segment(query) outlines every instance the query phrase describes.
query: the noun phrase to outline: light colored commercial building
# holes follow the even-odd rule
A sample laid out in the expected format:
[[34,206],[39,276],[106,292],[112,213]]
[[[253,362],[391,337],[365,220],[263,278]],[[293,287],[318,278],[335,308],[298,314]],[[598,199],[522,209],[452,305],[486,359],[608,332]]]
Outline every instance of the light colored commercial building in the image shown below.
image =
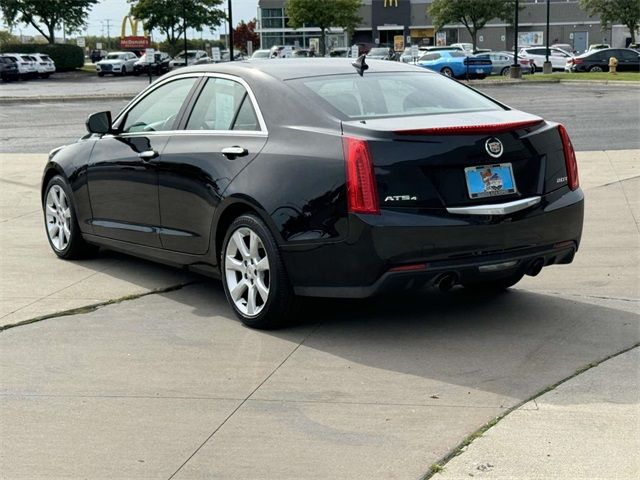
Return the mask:
[[[340,28],[332,28],[327,37],[327,48],[345,47],[357,43],[392,45],[397,37],[402,37],[405,45],[414,44],[429,45],[471,42],[471,38],[463,24],[448,25],[439,32],[435,31],[433,21],[426,11],[433,0],[362,0],[359,14],[362,20],[351,37]],[[551,0],[550,43],[562,43],[572,45],[574,50],[582,52],[592,43],[608,43],[616,47],[624,47],[631,41],[627,27],[615,25],[603,29],[598,16],[590,17],[580,6],[578,0]],[[294,29],[289,26],[284,6],[286,0],[259,0],[258,17],[258,29],[263,49],[276,45],[295,45],[307,48],[317,45],[320,34],[319,28],[306,25],[302,28]],[[546,41],[546,0],[521,0],[522,9],[519,15],[519,45],[544,45]],[[501,19],[493,19],[478,34],[478,48],[497,50],[512,50],[514,39],[513,27]],[[332,0],[323,0],[331,9]]]

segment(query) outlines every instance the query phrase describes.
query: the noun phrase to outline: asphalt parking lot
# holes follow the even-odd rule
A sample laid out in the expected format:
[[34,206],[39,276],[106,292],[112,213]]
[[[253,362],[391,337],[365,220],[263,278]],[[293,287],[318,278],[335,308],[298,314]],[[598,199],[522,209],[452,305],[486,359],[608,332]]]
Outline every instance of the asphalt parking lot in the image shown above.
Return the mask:
[[[637,134],[637,127],[640,123],[640,95],[637,87],[600,85],[542,84],[493,85],[479,83],[473,87],[512,107],[542,116],[546,119],[564,123],[571,135],[575,149],[585,151],[631,149],[640,149],[640,138]],[[32,102],[20,102],[2,103],[3,98],[28,93],[34,97],[51,93],[44,82],[23,82],[16,84],[0,85],[0,121],[3,125],[0,135],[0,152],[29,153],[44,153],[62,144],[74,141],[86,133],[84,122],[89,114],[98,111],[109,110],[116,113],[126,105],[127,99],[99,98],[106,94],[125,95],[129,93],[131,97],[147,85],[149,81],[136,77],[96,79],[97,87],[83,76],[82,80],[62,80],[54,87],[64,95],[73,92],[83,95],[96,95],[96,101]],[[602,123],[604,114],[607,123]]]
[[[467,437],[502,415],[507,415],[433,477],[445,479],[480,478],[637,478],[640,461],[629,453],[640,450],[637,427],[640,416],[640,370],[638,366],[640,275],[640,148],[637,137],[638,89],[591,87],[520,85],[488,88],[484,91],[509,104],[567,124],[579,153],[580,176],[587,203],[583,241],[574,264],[547,268],[536,278],[527,278],[506,294],[488,297],[456,289],[445,295],[426,293],[355,301],[317,300],[308,303],[296,326],[272,333],[243,328],[226,303],[220,283],[172,268],[105,251],[93,260],[61,262],[50,252],[43,229],[39,201],[39,181],[47,150],[84,134],[83,120],[90,111],[121,108],[124,100],[0,104],[0,272],[0,478],[37,478],[404,479],[425,477],[433,465],[457,450]],[[603,115],[597,115],[574,99],[590,95]]]

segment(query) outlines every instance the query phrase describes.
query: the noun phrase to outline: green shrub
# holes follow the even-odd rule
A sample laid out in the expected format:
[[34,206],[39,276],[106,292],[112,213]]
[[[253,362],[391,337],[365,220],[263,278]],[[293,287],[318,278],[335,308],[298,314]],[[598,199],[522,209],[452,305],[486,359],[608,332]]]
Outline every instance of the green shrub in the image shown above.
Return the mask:
[[84,63],[84,54],[83,49],[75,45],[63,44],[42,44],[31,43],[27,44],[5,44],[0,47],[0,52],[5,53],[23,53],[27,54],[34,53],[40,53],[49,55],[55,63],[57,71],[67,71],[83,67]]

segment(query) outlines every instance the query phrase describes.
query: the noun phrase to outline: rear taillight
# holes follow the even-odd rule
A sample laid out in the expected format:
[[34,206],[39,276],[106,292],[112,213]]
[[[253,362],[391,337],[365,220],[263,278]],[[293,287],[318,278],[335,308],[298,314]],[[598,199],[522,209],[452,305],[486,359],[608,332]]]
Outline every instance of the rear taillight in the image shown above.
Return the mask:
[[583,60],[581,59],[574,58],[572,62],[575,65],[583,63]]
[[579,181],[576,155],[568,134],[564,126],[560,124],[558,127],[559,133],[562,141],[566,167],[568,185],[571,190],[576,190],[579,186]]
[[380,214],[376,185],[371,156],[367,142],[362,139],[350,137],[343,137],[343,144],[346,165],[347,181],[347,188],[348,208],[350,213],[373,214]]

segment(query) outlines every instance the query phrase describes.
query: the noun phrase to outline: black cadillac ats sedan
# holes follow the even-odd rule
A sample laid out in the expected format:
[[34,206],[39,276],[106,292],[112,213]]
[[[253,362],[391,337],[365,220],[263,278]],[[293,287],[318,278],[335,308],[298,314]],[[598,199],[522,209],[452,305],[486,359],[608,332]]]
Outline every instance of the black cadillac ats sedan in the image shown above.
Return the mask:
[[194,66],[165,75],[133,99],[114,119],[109,112],[93,113],[86,122],[89,134],[75,143],[52,151],[43,174],[42,198],[46,231],[54,253],[67,260],[91,254],[100,246],[219,277],[231,306],[242,321],[255,328],[275,328],[291,317],[299,296],[366,297],[388,291],[435,287],[445,291],[456,285],[490,291],[504,290],[549,265],[571,263],[579,246],[583,221],[583,203],[574,150],[564,126],[510,108],[445,76],[402,63],[371,60],[366,70],[346,59],[287,60]]

